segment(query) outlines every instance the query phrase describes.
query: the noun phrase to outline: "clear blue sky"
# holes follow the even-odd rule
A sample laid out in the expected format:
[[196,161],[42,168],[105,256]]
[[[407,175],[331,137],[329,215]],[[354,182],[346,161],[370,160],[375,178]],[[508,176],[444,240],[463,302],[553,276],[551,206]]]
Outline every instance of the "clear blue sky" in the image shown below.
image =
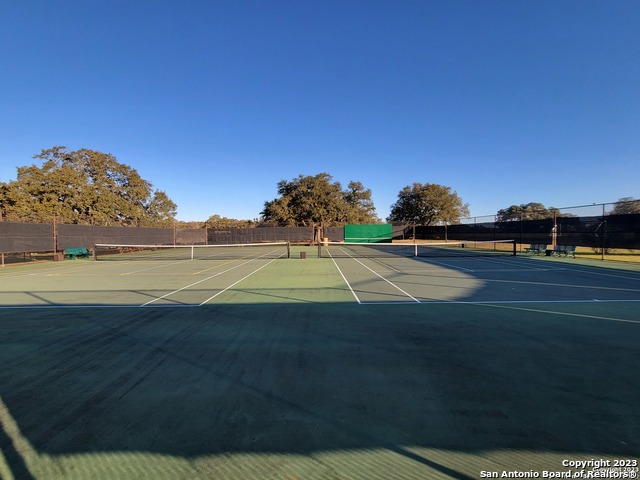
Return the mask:
[[56,144],[111,153],[177,202],[180,220],[206,220],[211,214],[244,219],[257,218],[265,201],[275,198],[278,180],[326,172],[345,186],[352,179],[371,189],[378,215],[384,220],[402,188],[415,182],[449,185],[470,207],[472,215],[493,214],[509,205],[534,202],[556,207],[615,201],[624,196],[640,198],[640,0],[519,1],[393,0],[306,1],[178,0],[173,1],[3,0],[0,4],[0,181],[15,180],[16,167],[33,163],[33,155]]

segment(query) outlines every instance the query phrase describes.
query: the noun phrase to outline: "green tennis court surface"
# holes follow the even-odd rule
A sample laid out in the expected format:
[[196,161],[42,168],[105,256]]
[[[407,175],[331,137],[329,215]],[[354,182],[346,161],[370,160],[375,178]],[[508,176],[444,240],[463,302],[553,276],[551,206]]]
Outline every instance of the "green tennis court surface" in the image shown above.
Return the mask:
[[573,473],[580,470],[565,462],[605,459],[637,462],[640,442],[640,268],[568,259],[518,256],[417,258],[388,256],[315,258],[317,249],[292,247],[290,258],[171,259],[110,262],[83,260],[5,267],[0,274],[0,478],[57,479],[165,478],[170,479],[374,479],[487,478],[495,472]]

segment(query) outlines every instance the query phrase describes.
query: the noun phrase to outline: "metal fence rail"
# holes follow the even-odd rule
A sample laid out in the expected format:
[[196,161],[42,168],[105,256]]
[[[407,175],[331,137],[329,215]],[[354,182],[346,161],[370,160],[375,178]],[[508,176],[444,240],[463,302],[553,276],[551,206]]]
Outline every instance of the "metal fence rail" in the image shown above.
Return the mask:
[[[455,240],[486,241],[514,239],[523,248],[529,244],[572,245],[605,259],[640,259],[640,200],[625,202],[609,203],[560,208],[551,208],[537,214],[530,212],[517,218],[503,219],[497,215],[462,218],[457,224],[424,226],[418,225],[394,225],[392,235],[395,240],[431,240],[440,241]],[[105,227],[70,224],[59,224],[53,223],[34,223],[0,222],[0,254],[21,254],[47,252],[61,252],[67,248],[83,247],[89,249],[98,243],[177,245],[227,244],[283,241],[316,243],[325,238],[331,241],[344,241],[344,227],[293,227],[215,228],[161,228]]]
[[624,260],[623,256],[640,257],[640,201],[613,203],[549,209],[539,214],[545,218],[528,218],[523,215],[519,218],[502,221],[498,215],[463,218],[459,223],[449,225],[415,226],[405,227],[404,235],[413,237],[420,240],[462,240],[481,241],[515,239],[522,247],[528,244],[541,243],[551,246],[566,245],[581,247],[583,251],[598,255],[603,259],[616,255],[616,260]]

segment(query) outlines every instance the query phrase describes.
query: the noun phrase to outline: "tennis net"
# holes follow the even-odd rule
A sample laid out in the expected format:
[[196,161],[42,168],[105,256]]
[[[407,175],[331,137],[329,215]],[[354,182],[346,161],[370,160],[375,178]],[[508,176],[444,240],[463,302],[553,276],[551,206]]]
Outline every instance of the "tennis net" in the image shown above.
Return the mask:
[[516,245],[515,240],[501,240],[497,241],[467,241],[432,243],[359,243],[325,242],[318,245],[318,257],[345,258],[349,257],[356,258],[370,257],[374,258],[397,257],[471,257],[516,255]]
[[269,259],[290,257],[290,242],[266,242],[264,243],[233,244],[199,245],[128,245],[106,244],[96,244],[94,249],[95,260],[204,260],[247,259],[262,258]]

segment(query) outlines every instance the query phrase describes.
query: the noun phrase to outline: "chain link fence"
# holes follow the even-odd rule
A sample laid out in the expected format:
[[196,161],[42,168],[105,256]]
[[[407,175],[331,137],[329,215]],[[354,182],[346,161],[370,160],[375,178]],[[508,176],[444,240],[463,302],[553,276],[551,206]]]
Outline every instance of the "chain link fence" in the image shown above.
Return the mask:
[[528,218],[532,213],[522,214],[519,218],[503,220],[497,215],[462,218],[458,224],[446,225],[405,227],[404,236],[420,240],[443,241],[467,241],[516,240],[520,252],[531,244],[547,244],[551,250],[558,245],[576,246],[578,255],[585,258],[597,258],[605,260],[640,261],[640,200],[633,201],[598,204],[559,208],[551,208],[535,215],[541,218]]
[[[458,224],[427,226],[416,226],[393,225],[393,240],[456,241],[516,240],[520,252],[532,244],[547,244],[551,249],[557,245],[577,246],[576,253],[580,257],[607,260],[640,261],[640,200],[547,209],[540,212],[528,212],[516,218],[503,219],[496,215],[462,218]],[[7,257],[20,259],[47,258],[60,259],[60,252],[67,248],[83,247],[91,250],[97,243],[161,245],[252,243],[270,241],[317,242],[324,238],[336,241],[344,241],[344,227],[265,227],[218,229],[194,228],[163,228],[101,227],[86,225],[0,222],[0,250],[3,260]]]

